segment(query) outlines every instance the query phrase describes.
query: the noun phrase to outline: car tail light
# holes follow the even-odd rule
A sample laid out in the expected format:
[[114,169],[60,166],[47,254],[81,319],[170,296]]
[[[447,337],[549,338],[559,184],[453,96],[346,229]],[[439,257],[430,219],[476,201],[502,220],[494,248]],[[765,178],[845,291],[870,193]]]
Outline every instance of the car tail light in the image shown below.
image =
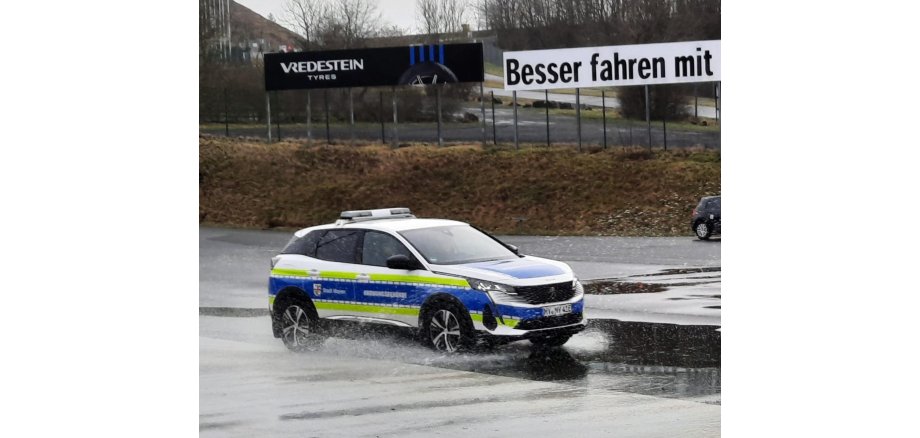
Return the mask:
[[695,206],[692,211],[692,217],[695,217],[697,214],[697,209]]

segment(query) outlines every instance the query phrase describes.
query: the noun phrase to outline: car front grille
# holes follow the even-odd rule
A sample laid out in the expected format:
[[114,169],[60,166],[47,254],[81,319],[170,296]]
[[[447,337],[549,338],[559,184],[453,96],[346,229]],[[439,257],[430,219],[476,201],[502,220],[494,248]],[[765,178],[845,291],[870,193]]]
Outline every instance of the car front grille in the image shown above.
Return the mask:
[[566,301],[574,297],[576,292],[571,281],[560,283],[535,286],[515,287],[514,292],[525,301],[530,304],[541,304]]
[[543,317],[522,321],[514,327],[515,329],[524,330],[532,330],[558,327],[575,324],[581,321],[583,317],[582,312],[563,315]]

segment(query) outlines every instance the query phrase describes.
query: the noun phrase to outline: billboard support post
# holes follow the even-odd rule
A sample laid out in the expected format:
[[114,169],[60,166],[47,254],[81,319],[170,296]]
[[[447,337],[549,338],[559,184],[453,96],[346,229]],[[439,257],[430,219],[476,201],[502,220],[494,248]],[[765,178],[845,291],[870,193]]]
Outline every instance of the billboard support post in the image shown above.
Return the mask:
[[480,82],[480,92],[481,114],[481,129],[482,145],[485,146],[486,144],[486,127],[485,129],[486,123],[485,116],[484,93],[484,87],[483,82]]
[[607,137],[606,116],[605,93],[602,89],[602,108],[603,130],[603,147],[606,151],[607,147]]
[[350,86],[348,89],[349,105],[349,115],[350,131],[350,135],[351,145],[354,146],[355,136],[354,108],[353,101],[353,90]]
[[271,132],[271,120],[270,99],[270,95],[268,91],[266,93],[266,113],[267,131],[267,135],[268,143],[271,143],[272,139]]
[[312,121],[311,94],[312,94],[310,90],[307,91],[306,117],[307,119],[306,123],[307,131],[307,135],[308,141],[312,141],[312,136],[311,125]]
[[650,151],[652,147],[652,139],[650,117],[650,111],[649,92],[649,88],[646,84],[644,88],[645,94],[645,108],[647,125],[648,141],[648,147]]
[[580,88],[576,88],[576,116],[577,134],[578,150],[581,151],[582,149],[582,143],[581,120],[581,115],[580,92]]
[[383,93],[381,90],[379,93],[379,116],[381,128],[381,142],[384,146],[386,144],[385,133],[384,113],[383,108]]
[[437,128],[438,146],[443,147],[442,125],[441,104],[441,86],[437,84],[434,85],[436,92],[436,100],[437,122]]
[[497,145],[496,129],[495,118],[495,106],[494,91],[490,91],[491,113],[492,120],[493,140],[493,145]]
[[516,91],[512,91],[513,120],[514,128],[513,133],[514,131],[514,147],[517,151],[518,147],[518,111],[517,96]]
[[545,105],[546,133],[546,137],[547,147],[550,147],[550,138],[549,115],[549,108],[548,93],[548,89],[544,90]]
[[328,93],[328,89],[324,89],[324,96],[325,118],[326,130],[327,144],[331,144],[330,128],[329,121],[329,108]]
[[393,87],[392,94],[393,119],[394,131],[394,142],[393,147],[396,148],[399,146],[398,121],[398,115],[396,87]]

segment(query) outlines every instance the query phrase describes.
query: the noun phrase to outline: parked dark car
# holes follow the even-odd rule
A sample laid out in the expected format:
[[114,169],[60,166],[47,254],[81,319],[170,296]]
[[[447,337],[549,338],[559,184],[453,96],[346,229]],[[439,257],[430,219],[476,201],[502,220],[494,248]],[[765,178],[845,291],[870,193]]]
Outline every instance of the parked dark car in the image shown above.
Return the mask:
[[721,234],[720,205],[721,196],[710,196],[701,198],[699,204],[693,209],[691,226],[693,231],[700,240],[708,240],[714,234]]

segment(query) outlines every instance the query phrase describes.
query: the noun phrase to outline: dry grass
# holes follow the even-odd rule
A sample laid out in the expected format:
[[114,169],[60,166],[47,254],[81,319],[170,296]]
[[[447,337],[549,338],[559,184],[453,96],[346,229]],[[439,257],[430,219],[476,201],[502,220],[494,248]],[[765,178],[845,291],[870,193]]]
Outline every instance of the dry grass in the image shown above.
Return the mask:
[[341,210],[405,206],[421,217],[442,217],[466,221],[498,233],[616,235],[689,235],[688,222],[692,208],[701,196],[720,193],[720,156],[718,151],[686,150],[665,152],[636,149],[616,149],[579,153],[570,148],[526,148],[516,151],[461,144],[443,148],[417,144],[395,150],[378,145],[352,146],[307,145],[302,142],[263,143],[258,141],[202,136],[199,143],[200,169],[199,201],[200,222],[249,227],[301,227],[331,222]]

